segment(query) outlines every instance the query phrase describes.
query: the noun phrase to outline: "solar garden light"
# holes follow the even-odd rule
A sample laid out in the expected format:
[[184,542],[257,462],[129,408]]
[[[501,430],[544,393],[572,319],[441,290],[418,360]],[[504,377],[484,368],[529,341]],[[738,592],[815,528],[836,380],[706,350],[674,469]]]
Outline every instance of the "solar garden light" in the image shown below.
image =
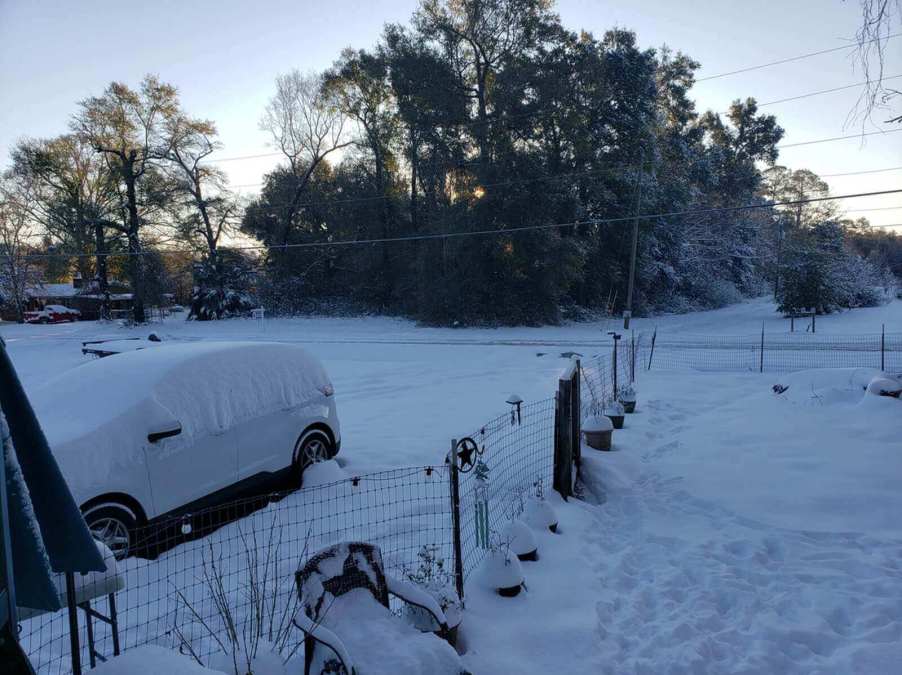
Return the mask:
[[521,424],[522,420],[521,413],[521,408],[523,400],[518,394],[511,394],[505,402],[512,406],[511,411],[511,425],[517,424]]

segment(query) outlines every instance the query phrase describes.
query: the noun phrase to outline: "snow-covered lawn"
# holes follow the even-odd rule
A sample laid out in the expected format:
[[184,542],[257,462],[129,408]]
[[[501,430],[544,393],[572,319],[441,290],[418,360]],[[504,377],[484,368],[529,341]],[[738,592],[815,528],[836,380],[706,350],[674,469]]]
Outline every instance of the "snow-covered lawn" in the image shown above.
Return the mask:
[[[585,451],[586,502],[556,503],[562,533],[540,535],[540,561],[524,564],[529,592],[505,600],[469,587],[463,638],[466,665],[478,673],[893,673],[902,659],[902,401],[865,397],[860,387],[871,371],[825,371],[790,374],[641,372],[638,411],[614,437],[614,452]],[[617,327],[613,322],[533,329],[465,330],[419,328],[406,321],[375,318],[266,320],[201,324],[172,321],[152,329],[165,336],[188,339],[262,339],[300,341],[323,361],[334,382],[342,424],[344,473],[440,462],[450,441],[506,409],[505,398],[514,391],[528,401],[549,397],[568,350],[590,355],[608,344],[604,331]],[[87,324],[0,327],[27,389],[82,361],[80,340],[147,335],[148,331]],[[774,316],[770,302],[758,300],[718,311],[637,321],[637,328],[704,334],[739,334],[786,330],[789,323]],[[818,319],[818,333],[846,333],[902,332],[902,302]],[[779,396],[770,389],[775,383],[790,387]]]

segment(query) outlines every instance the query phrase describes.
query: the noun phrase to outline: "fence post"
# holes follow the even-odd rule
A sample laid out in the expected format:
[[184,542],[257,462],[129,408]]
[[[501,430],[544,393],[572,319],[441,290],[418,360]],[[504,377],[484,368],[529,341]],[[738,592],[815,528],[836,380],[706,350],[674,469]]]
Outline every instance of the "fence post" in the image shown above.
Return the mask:
[[811,324],[812,328],[812,334],[816,333],[816,309],[812,311],[812,320]]
[[79,641],[79,626],[77,616],[77,608],[75,590],[75,581],[73,572],[66,572],[65,577],[67,604],[67,612],[69,625],[72,671],[73,675],[82,675],[80,646]]
[[885,370],[885,324],[882,324],[881,330],[880,353],[880,369],[881,371]]
[[762,323],[761,335],[760,346],[759,369],[759,373],[763,373],[764,357],[764,338],[765,340],[764,324]]
[[576,365],[572,382],[571,392],[572,398],[571,433],[572,445],[571,443],[572,462],[576,469],[571,481],[570,488],[570,495],[574,494],[573,487],[573,483],[580,477],[581,463],[581,418],[582,414],[581,401],[581,363],[579,359],[576,359]]
[[462,603],[464,599],[464,573],[462,556],[460,510],[460,490],[456,451],[457,445],[457,439],[452,439],[449,457],[450,471],[450,493],[452,512],[452,531],[456,590]]
[[570,496],[572,481],[573,445],[571,436],[572,430],[572,377],[568,370],[568,378],[560,378],[558,391],[556,397],[555,440],[553,488],[558,491],[565,500]]
[[630,371],[630,384],[635,384],[635,374],[636,352],[636,348],[635,331],[632,331],[631,336],[631,348]]
[[647,368],[647,370],[650,371],[655,348],[656,336],[657,330],[655,326],[652,337],[651,344],[650,353]]

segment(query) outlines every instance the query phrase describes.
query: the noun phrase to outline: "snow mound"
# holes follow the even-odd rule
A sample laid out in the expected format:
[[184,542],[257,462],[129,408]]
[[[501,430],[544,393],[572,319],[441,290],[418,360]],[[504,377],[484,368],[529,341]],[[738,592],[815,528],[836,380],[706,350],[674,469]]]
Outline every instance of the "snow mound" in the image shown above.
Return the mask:
[[148,645],[127,650],[121,655],[111,659],[105,663],[99,663],[95,669],[91,671],[92,675],[158,675],[163,672],[169,675],[219,675],[219,671],[210,670],[199,665],[189,657],[180,654],[174,651],[156,646]]
[[588,432],[601,432],[612,431],[614,427],[609,417],[602,415],[588,418],[582,425],[582,430]]
[[348,476],[335,460],[329,460],[312,464],[304,470],[303,483],[303,487],[308,488],[346,480]]

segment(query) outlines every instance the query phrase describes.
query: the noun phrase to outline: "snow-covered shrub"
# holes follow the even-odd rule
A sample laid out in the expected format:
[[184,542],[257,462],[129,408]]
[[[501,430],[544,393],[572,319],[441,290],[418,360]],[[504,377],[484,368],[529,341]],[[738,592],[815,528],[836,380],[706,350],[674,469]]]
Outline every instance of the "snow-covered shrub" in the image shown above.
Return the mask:
[[[414,569],[404,569],[405,576],[412,582],[418,585],[435,597],[446,617],[450,628],[460,624],[462,612],[461,602],[456,590],[454,577],[451,571],[446,565],[445,559],[438,554],[439,547],[423,545],[417,554],[418,562]],[[432,615],[422,608],[408,604],[405,609],[412,624],[420,630],[429,631],[436,629]]]
[[221,249],[215,260],[206,259],[194,264],[194,281],[189,318],[204,321],[247,315],[256,305],[251,295],[250,290],[254,274],[251,261],[239,252]]

